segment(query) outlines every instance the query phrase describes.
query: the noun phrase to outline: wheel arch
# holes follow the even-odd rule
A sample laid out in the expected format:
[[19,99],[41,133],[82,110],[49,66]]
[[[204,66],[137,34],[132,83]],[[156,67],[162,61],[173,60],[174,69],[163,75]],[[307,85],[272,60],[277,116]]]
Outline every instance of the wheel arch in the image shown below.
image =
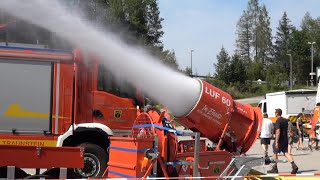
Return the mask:
[[113,131],[108,127],[102,124],[98,123],[86,123],[82,124],[74,125],[74,127],[71,126],[67,132],[62,135],[58,138],[57,146],[76,146],[82,143],[90,143],[95,144],[99,146],[107,152],[108,151],[109,143],[109,137],[113,135]]

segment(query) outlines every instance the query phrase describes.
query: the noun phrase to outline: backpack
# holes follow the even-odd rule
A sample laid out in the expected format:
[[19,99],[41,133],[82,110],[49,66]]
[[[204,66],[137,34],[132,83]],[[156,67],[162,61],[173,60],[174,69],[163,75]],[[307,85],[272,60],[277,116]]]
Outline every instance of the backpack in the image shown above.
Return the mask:
[[288,137],[292,137],[291,138],[295,137],[295,133],[294,128],[292,122],[291,123],[289,119],[288,121]]

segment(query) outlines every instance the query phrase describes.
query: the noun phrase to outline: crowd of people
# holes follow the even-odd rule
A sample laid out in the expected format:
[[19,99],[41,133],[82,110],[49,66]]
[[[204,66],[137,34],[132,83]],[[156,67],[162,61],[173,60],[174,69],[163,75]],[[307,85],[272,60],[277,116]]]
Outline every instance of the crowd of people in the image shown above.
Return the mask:
[[292,168],[291,174],[297,174],[299,167],[296,165],[292,156],[292,150],[294,143],[297,143],[297,150],[308,150],[312,151],[313,149],[312,147],[315,143],[316,150],[318,150],[318,140],[315,133],[315,126],[312,126],[313,129],[309,135],[308,149],[304,148],[303,140],[304,138],[304,128],[302,120],[302,113],[298,114],[296,122],[294,126],[290,120],[282,117],[282,109],[275,109],[275,114],[277,119],[275,124],[269,119],[267,114],[264,114],[260,138],[262,147],[266,158],[269,158],[268,152],[268,148],[271,143],[271,138],[272,140],[274,136],[274,141],[272,145],[273,155],[275,162],[272,166],[272,170],[266,171],[269,173],[278,173],[277,161],[278,159],[278,154],[283,153],[284,155],[291,164]]

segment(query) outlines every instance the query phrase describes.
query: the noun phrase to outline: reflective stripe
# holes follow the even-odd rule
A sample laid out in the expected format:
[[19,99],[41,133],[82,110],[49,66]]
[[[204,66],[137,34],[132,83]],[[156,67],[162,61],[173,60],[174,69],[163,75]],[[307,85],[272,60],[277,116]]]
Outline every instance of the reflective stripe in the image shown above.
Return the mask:
[[57,63],[57,67],[56,82],[56,102],[55,111],[56,109],[55,116],[55,134],[58,134],[59,117],[59,96],[60,90],[59,92],[60,88],[60,63]]
[[108,173],[116,175],[127,178],[136,178],[138,177],[128,175],[126,174],[121,173],[110,170],[108,170]]
[[145,152],[149,149],[143,148],[145,149],[135,149],[123,148],[112,146],[110,146],[110,149],[122,151],[129,152]]

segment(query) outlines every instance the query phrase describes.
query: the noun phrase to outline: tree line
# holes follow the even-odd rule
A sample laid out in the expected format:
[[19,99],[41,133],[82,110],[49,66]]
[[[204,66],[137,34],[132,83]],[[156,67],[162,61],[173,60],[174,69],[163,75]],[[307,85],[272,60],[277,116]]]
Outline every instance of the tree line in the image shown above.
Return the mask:
[[316,67],[320,65],[319,53],[320,41],[320,17],[316,18],[311,17],[310,13],[306,12],[302,21],[300,27],[293,26],[288,14],[284,11],[282,17],[278,22],[275,35],[272,35],[272,30],[270,26],[270,17],[267,8],[264,4],[260,5],[258,0],[249,0],[246,8],[243,12],[236,26],[236,48],[233,55],[229,55],[223,46],[217,56],[217,61],[214,65],[216,71],[215,78],[227,84],[237,83],[243,83],[252,81],[261,80],[274,85],[288,85],[290,72],[290,55],[292,58],[292,64],[294,84],[301,84],[305,85],[310,82],[311,60],[311,43],[316,42],[313,45],[314,61],[313,72],[316,72]]
[[[311,62],[310,58],[311,54],[311,45],[307,42],[317,42],[314,45],[314,73],[316,68],[320,63],[319,55],[320,39],[320,17],[314,19],[307,11],[299,28],[292,25],[289,15],[285,12],[280,20],[274,37],[270,25],[270,17],[266,5],[259,5],[259,0],[249,0],[246,8],[243,12],[236,25],[236,48],[230,56],[223,46],[217,57],[217,61],[214,65],[215,71],[214,78],[228,85],[238,83],[242,84],[246,82],[260,79],[272,84],[279,85],[288,82],[290,73],[289,58],[287,54],[291,54],[293,61],[293,78],[296,84],[305,84],[310,78]],[[162,29],[162,22],[164,19],[160,16],[160,12],[157,0],[60,0],[70,12],[78,12],[92,24],[100,28],[109,30],[117,34],[130,44],[143,46],[159,59],[172,68],[183,72],[190,75],[191,71],[190,66],[183,70],[179,69],[174,50],[166,50],[161,40],[164,33]],[[0,12],[0,42],[12,42],[38,44],[46,45],[48,48],[69,49],[73,49],[70,44],[57,36],[53,33],[29,23],[10,16],[4,12]]]

